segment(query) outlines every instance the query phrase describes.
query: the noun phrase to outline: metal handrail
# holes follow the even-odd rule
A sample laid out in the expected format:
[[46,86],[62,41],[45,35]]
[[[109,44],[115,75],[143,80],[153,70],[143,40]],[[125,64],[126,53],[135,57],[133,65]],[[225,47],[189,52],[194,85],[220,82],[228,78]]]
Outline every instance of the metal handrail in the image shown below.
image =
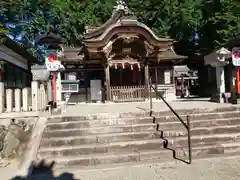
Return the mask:
[[187,124],[186,124],[176,111],[172,108],[162,95],[158,92],[156,88],[152,86],[151,82],[151,80],[149,84],[150,90],[150,96],[149,94],[150,98],[150,117],[152,114],[153,105],[152,101],[151,90],[152,88],[155,92],[157,97],[160,97],[163,101],[173,113],[183,125],[187,130],[188,132],[188,142],[189,158],[189,162],[187,163],[191,164],[192,162],[192,149],[191,138],[190,119],[188,114],[186,120],[187,120]]

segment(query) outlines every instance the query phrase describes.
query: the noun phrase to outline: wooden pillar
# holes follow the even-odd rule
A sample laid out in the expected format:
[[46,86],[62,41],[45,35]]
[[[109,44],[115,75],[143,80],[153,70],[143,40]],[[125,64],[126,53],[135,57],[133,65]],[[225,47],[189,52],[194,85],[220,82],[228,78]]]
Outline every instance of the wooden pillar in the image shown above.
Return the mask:
[[144,68],[145,80],[145,97],[148,98],[149,98],[149,67],[147,64]]
[[106,94],[106,99],[107,101],[111,101],[111,97],[110,86],[110,68],[108,64],[105,68],[105,80]]
[[85,96],[85,102],[88,103],[88,82],[89,80],[88,75],[89,71],[87,71],[88,67],[85,63],[83,73],[84,78],[84,82]]
[[182,74],[181,79],[181,98],[184,98],[184,76]]
[[123,81],[122,83],[123,77],[122,78],[123,75],[121,67],[119,70],[120,80],[120,85],[123,85]]
[[[158,78],[157,67],[154,68],[155,72],[155,86],[157,92],[159,90],[158,89]],[[157,100],[158,98],[157,93],[156,91],[156,98]]]

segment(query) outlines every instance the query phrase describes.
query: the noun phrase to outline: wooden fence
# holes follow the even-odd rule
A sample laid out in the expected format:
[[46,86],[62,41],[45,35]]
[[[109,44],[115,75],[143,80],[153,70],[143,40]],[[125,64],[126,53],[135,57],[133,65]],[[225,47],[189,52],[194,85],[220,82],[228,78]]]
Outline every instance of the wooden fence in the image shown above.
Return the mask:
[[31,88],[25,88],[21,89],[15,88],[9,88],[5,89],[4,85],[0,83],[0,113],[7,112],[19,112],[38,111],[42,111],[46,109],[49,100],[47,95],[46,88],[46,84],[44,83],[41,84],[37,82],[35,84],[35,92],[33,89],[33,83]]
[[144,101],[146,97],[146,90],[144,85],[139,85],[141,86],[116,86],[110,87],[111,99],[114,102],[127,102],[140,101]]

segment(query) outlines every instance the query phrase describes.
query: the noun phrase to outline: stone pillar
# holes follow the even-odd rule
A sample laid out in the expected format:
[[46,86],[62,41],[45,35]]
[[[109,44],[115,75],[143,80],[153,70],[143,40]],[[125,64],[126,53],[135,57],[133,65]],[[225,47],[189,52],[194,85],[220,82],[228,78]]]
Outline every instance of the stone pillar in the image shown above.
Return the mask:
[[29,111],[29,98],[28,93],[29,95],[29,89],[28,88],[24,88],[23,90],[22,88],[22,109],[24,112]]
[[38,111],[39,109],[39,102],[38,97],[39,95],[38,90],[39,92],[38,86],[38,82],[36,81],[32,81],[31,84],[32,101],[32,111]]
[[60,105],[62,101],[62,93],[61,78],[61,72],[57,72],[56,87],[56,94],[57,106],[61,106]]
[[217,88],[217,101],[221,103],[224,103],[224,99],[223,96],[225,92],[225,80],[224,67],[216,67],[216,72]]
[[48,81],[47,84],[47,103],[54,101],[53,100],[53,94],[51,81]]
[[14,92],[14,96],[15,108],[15,112],[20,112],[21,110],[21,90],[19,89],[15,89]]
[[13,93],[12,89],[7,89],[6,92],[6,108],[7,106],[6,111],[8,112],[12,112],[13,110]]
[[40,96],[39,100],[40,106],[39,105],[40,109],[40,110],[44,110],[45,109],[47,104],[46,97],[45,85],[42,83],[40,84],[39,93],[39,98]]
[[5,97],[4,94],[5,96],[4,89],[5,91],[4,87],[4,83],[2,82],[0,82],[0,113],[3,113],[4,111],[4,106],[5,102],[4,104],[5,100]]
[[175,92],[175,85],[172,85],[174,86],[167,88],[169,89],[165,91],[165,97],[167,101],[172,101],[177,99]]

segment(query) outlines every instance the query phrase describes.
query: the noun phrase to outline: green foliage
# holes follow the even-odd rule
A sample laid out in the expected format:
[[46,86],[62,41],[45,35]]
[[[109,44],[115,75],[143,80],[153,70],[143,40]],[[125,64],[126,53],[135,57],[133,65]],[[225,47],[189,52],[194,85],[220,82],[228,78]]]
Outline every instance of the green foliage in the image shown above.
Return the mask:
[[100,0],[82,0],[80,3],[79,0],[52,0],[51,7],[52,5],[51,13],[53,17],[56,23],[57,21],[61,36],[67,40],[66,43],[69,45],[77,45],[81,44],[85,27],[86,26],[98,26],[104,23],[109,18],[111,14],[114,0],[110,1]]
[[238,32],[239,22],[239,18],[240,16],[237,15],[236,7],[233,2],[232,0],[222,0],[220,1],[216,1],[205,3],[203,5],[203,14],[201,32],[202,37],[201,40],[201,47],[206,49],[211,48],[218,48],[226,45],[230,38],[234,37]]
[[8,32],[7,28],[4,28],[6,27],[2,24],[0,24],[0,34],[7,34]]
[[[225,45],[229,39],[239,33],[240,25],[240,5],[239,0],[160,0],[129,0],[126,1],[140,21],[149,26],[157,35],[162,37],[169,36],[179,41],[178,45],[179,49],[178,53],[185,55],[191,55],[197,52],[205,52]],[[32,48],[35,37],[47,31],[48,24],[57,27],[60,35],[66,40],[64,44],[77,46],[81,45],[83,39],[83,35],[86,26],[99,26],[105,22],[110,18],[115,0],[27,0],[1,0],[1,22],[0,31],[5,33],[7,32],[14,36],[18,41],[31,49]],[[200,39],[197,45],[194,39],[194,32],[198,32]]]

